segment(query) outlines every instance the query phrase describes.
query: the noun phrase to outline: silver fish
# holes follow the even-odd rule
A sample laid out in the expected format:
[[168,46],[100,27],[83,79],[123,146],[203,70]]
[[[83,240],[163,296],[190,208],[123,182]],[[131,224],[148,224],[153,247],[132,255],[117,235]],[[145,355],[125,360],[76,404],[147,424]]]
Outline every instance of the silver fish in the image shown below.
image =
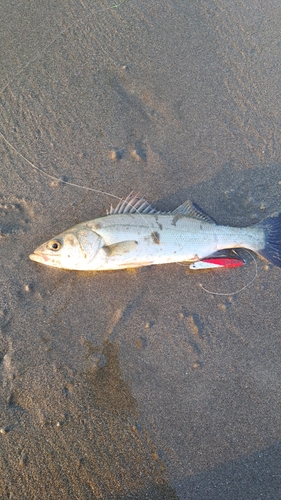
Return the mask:
[[261,222],[250,227],[241,228],[219,225],[194,203],[187,201],[171,212],[162,212],[155,209],[143,198],[139,198],[131,194],[126,199],[121,201],[115,209],[111,207],[107,216],[78,224],[40,246],[29,256],[31,260],[50,266],[72,270],[85,270],[89,271],[112,270],[186,261],[190,263],[201,261],[208,257],[215,257],[218,251],[242,247],[254,251],[275,265],[281,268],[281,213],[266,219]]

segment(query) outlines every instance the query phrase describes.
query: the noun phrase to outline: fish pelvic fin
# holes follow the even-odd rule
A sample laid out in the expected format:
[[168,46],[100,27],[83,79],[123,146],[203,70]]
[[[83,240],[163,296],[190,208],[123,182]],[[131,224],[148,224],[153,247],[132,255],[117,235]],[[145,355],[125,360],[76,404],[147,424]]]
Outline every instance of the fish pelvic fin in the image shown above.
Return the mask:
[[281,212],[263,220],[259,225],[264,231],[265,239],[265,244],[264,248],[257,251],[260,255],[273,264],[281,268]]

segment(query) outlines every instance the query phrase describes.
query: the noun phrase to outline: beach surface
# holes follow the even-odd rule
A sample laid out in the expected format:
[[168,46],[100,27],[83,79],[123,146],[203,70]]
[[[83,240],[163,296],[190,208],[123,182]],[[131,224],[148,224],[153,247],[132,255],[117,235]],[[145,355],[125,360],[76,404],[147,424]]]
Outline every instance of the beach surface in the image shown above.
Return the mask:
[[[157,209],[171,210],[190,198],[220,223],[246,227],[281,209],[281,88],[280,39],[281,7],[280,0],[242,1],[128,0],[115,5],[111,1],[7,2],[0,0],[0,149],[1,153],[0,186],[0,499],[89,499],[212,500],[281,498],[281,365],[280,318],[281,270],[247,253],[244,268],[197,273],[180,264],[146,267],[138,270],[92,273],[59,270],[31,262],[27,256],[43,242],[79,222],[99,217],[132,191],[145,196]],[[65,181],[101,191],[95,192],[68,185]]]

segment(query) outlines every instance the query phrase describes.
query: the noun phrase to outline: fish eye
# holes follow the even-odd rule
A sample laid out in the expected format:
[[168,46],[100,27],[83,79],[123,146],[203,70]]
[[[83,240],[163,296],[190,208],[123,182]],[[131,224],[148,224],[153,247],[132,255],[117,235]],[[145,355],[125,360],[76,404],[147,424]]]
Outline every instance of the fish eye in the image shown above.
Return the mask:
[[51,240],[48,245],[49,249],[53,251],[55,251],[55,252],[60,250],[62,245],[60,242],[61,241],[55,240]]

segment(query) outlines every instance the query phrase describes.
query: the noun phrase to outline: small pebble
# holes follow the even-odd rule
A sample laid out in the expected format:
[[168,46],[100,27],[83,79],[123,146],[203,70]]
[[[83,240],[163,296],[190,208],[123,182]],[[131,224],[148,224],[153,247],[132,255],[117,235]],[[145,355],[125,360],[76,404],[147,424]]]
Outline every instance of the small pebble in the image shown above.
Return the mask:
[[193,362],[192,368],[194,369],[198,369],[200,365],[196,362],[194,364]]
[[142,159],[141,155],[139,153],[136,149],[134,149],[131,154],[133,158],[137,161],[141,161]]
[[122,159],[122,154],[120,150],[112,149],[109,153],[109,158],[113,161],[117,161],[121,159]]

